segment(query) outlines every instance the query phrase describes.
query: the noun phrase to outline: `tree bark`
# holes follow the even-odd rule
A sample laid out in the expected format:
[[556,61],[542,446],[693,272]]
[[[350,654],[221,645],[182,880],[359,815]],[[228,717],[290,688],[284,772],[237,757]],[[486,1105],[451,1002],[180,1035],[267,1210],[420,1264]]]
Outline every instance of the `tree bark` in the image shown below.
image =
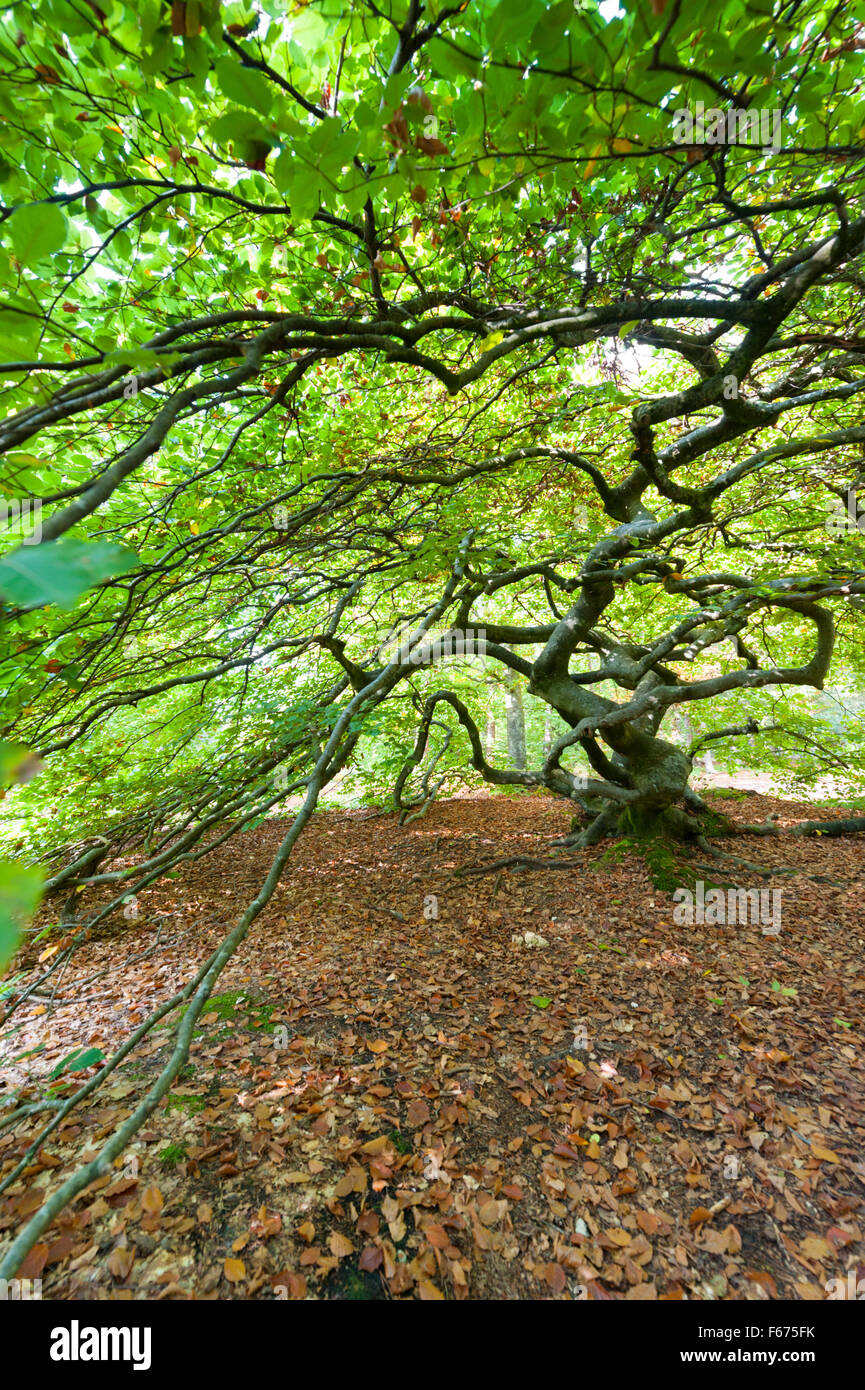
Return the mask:
[[525,718],[521,684],[514,683],[506,689],[505,696],[507,735],[509,755],[513,767],[521,771],[526,770],[527,760]]

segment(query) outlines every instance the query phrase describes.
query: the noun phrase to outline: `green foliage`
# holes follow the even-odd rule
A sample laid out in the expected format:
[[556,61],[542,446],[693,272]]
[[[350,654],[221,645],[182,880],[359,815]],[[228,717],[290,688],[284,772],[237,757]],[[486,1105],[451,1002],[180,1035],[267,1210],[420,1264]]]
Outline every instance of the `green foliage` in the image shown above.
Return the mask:
[[39,900],[44,875],[36,868],[23,868],[11,862],[0,860],[0,973],[5,972],[17,948],[23,923],[35,910]]
[[[0,16],[2,502],[37,497],[58,538],[31,545],[0,531],[0,677],[10,779],[36,749],[43,770],[6,793],[0,839],[8,852],[57,867],[102,835],[138,860],[207,819],[190,853],[227,826],[246,829],[296,806],[355,688],[345,658],[368,675],[391,659],[398,634],[427,618],[451,580],[464,538],[472,624],[532,629],[511,651],[530,666],[586,584],[586,555],[615,536],[625,514],[597,484],[623,489],[634,468],[635,413],[654,408],[652,450],[686,491],[742,465],[737,482],[689,518],[659,473],[644,486],[639,505],[667,530],[650,544],[633,537],[591,563],[606,579],[597,621],[572,658],[574,682],[602,702],[626,703],[635,686],[620,670],[629,653],[655,651],[666,680],[720,685],[712,695],[661,711],[657,733],[680,750],[713,728],[753,718],[776,728],[717,747],[725,771],[759,766],[785,788],[811,790],[821,776],[851,796],[865,777],[861,533],[826,531],[826,503],[854,483],[860,452],[861,287],[854,257],[814,279],[806,297],[770,325],[802,250],[857,222],[862,192],[862,116],[851,85],[861,7],[726,5],[713,15],[631,0],[617,7],[532,0],[426,10],[415,29],[366,4],[188,6],[183,34],[164,3],[79,7],[48,0]],[[508,773],[505,690],[515,668],[489,655],[470,665],[427,665],[352,714],[344,762],[325,783],[324,804],[384,806],[413,747],[423,702],[444,688],[462,701],[495,771]],[[783,111],[781,148],[749,141],[716,148],[673,138],[673,113],[745,93],[750,107]],[[431,768],[442,795],[479,784],[465,727],[443,706],[405,794],[410,800]],[[832,672],[825,685],[738,683],[748,659],[721,642],[734,625],[761,671],[794,671],[813,655],[812,595],[837,626]],[[548,747],[574,727],[535,685],[524,693],[528,768],[542,768]],[[731,431],[717,372],[765,329],[765,345],[740,384],[750,419]],[[39,889],[27,868],[0,928],[7,957]],[[629,831],[658,884],[681,882],[663,846]],[[671,451],[713,434],[719,443],[679,464]],[[571,744],[562,765],[586,773],[586,749]],[[696,647],[663,645],[679,623]],[[456,598],[435,619],[441,629],[460,616]]]
[[51,604],[63,609],[71,607],[87,589],[102,580],[134,568],[139,561],[133,551],[102,542],[89,543],[65,539],[46,543],[30,549],[23,547],[0,559],[0,600],[19,609],[28,609]]

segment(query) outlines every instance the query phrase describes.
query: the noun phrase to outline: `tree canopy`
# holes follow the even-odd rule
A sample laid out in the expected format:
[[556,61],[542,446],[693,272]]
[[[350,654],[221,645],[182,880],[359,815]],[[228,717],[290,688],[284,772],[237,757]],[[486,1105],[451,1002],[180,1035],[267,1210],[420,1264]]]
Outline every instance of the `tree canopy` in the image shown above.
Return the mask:
[[[855,775],[865,764],[854,695],[862,669],[863,546],[855,493],[865,485],[861,60],[865,4],[734,0],[703,10],[672,0],[470,0],[450,5],[407,0],[242,4],[51,0],[4,7],[0,32],[0,402],[0,489],[9,521],[0,558],[4,764],[9,862],[2,870],[6,962],[19,920],[43,889],[71,903],[66,916],[84,932],[138,890],[282,807],[293,814],[262,890],[177,1003],[187,1002],[162,1090],[182,1066],[191,1031],[218,974],[269,898],[316,803],[339,776],[402,815],[421,814],[437,787],[462,781],[545,789],[574,803],[576,851],[605,836],[658,836],[708,847],[706,805],[689,784],[699,750],[749,737],[752,756],[801,773]],[[491,753],[481,732],[492,681],[515,681],[548,712],[552,735],[523,768]],[[87,1164],[24,1229],[2,1269],[11,1269],[57,1208],[96,1171]],[[150,1093],[93,1162],[109,1162],[159,1098]],[[83,926],[82,894],[109,889],[109,898]]]

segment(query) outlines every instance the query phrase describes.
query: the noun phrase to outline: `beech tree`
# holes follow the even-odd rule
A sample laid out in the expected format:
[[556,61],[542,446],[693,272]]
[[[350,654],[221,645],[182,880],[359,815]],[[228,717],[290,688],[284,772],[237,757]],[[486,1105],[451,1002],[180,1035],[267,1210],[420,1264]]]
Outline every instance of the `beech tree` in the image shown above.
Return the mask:
[[[691,841],[708,855],[721,824],[689,784],[699,750],[748,736],[824,772],[863,767],[861,730],[830,738],[806,696],[840,670],[851,686],[862,668],[863,546],[855,493],[865,482],[861,82],[864,6],[729,0],[708,17],[675,0],[428,3],[417,0],[241,4],[49,0],[5,9],[0,33],[2,488],[10,528],[0,560],[4,765],[8,795],[5,958],[40,891],[57,898],[68,933],[44,974],[57,970],[86,932],[160,877],[288,805],[289,828],[261,890],[206,965],[49,1119],[36,1146],[160,1019],[186,1003],[163,1074],[95,1158],[59,1188],[17,1236],[0,1270],[9,1274],[58,1209],[120,1153],[183,1066],[193,1028],[218,975],[269,899],[322,792],[354,767],[403,814],[419,814],[448,776],[548,791],[573,803],[575,850],[607,836]],[[525,768],[491,760],[484,743],[485,665],[541,702],[557,720],[550,750]],[[6,992],[8,1019],[35,986]],[[857,818],[831,822],[831,834],[865,829]],[[699,733],[690,742],[676,735],[687,712]],[[458,635],[462,664],[441,655]]]

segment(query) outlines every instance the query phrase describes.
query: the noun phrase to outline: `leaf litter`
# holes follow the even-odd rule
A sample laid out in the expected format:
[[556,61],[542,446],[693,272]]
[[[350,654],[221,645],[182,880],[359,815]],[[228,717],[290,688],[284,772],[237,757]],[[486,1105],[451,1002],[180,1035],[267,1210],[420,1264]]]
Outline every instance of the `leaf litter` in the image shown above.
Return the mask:
[[[672,895],[654,887],[643,859],[585,851],[577,867],[550,874],[513,867],[473,878],[454,871],[508,857],[543,858],[567,825],[567,814],[549,797],[471,795],[435,804],[422,820],[404,826],[361,812],[320,812],[302,838],[272,903],[223,976],[195,1037],[188,1066],[111,1174],[95,1180],[45,1233],[18,1274],[42,1280],[44,1298],[138,1299],[824,1299],[832,1279],[862,1278],[862,842],[795,841],[796,877],[784,876],[783,930],[767,937],[758,925],[675,925]],[[284,827],[270,820],[140,896],[140,916],[88,940],[67,969],[56,1006],[26,1005],[13,1052],[33,1054],[7,1069],[3,1094],[17,1086],[17,1102],[70,1093],[88,1073],[49,1077],[76,1047],[110,1052],[157,1005],[187,980],[261,882]],[[129,1112],[168,1054],[171,1034],[156,1028],[106,1086],[66,1120],[0,1202],[0,1233],[11,1233]],[[21,1124],[0,1141],[0,1178],[18,1162],[36,1131]],[[747,809],[792,823],[811,814],[807,806],[760,796]],[[747,853],[767,867],[790,867],[790,843],[762,840]]]

